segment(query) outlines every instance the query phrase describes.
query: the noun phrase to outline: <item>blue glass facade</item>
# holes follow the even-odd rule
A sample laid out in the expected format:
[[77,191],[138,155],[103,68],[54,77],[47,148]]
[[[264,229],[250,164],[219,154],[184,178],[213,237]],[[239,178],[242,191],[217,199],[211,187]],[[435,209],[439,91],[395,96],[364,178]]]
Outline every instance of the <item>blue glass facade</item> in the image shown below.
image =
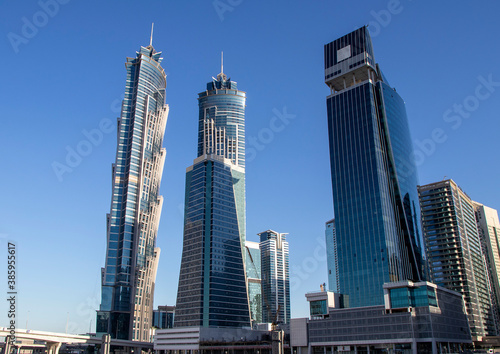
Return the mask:
[[424,239],[421,224],[421,214],[417,187],[418,181],[416,167],[412,160],[410,160],[413,150],[412,143],[404,101],[386,82],[380,81],[377,84],[382,97],[381,100],[384,104],[380,106],[380,115],[386,119],[389,139],[389,150],[392,151],[392,164],[396,170],[391,170],[396,198],[400,209],[404,211],[399,213],[400,222],[403,227],[405,238],[409,240],[410,248],[418,270],[421,279],[429,279],[429,273],[426,256]]
[[312,316],[321,315],[327,315],[328,313],[327,301],[325,300],[319,300],[317,301],[311,301],[310,304],[310,314],[312,318]]
[[437,307],[437,303],[435,289],[430,286],[422,286],[418,287],[407,287],[395,288],[389,289],[389,293],[390,303],[392,309],[413,307],[417,307],[432,306]]
[[257,323],[262,323],[262,299],[261,276],[261,256],[259,243],[256,242],[246,241],[246,272],[247,278],[250,309],[252,324]]
[[175,327],[193,326],[214,327],[242,327],[250,325],[250,311],[244,262],[245,232],[245,181],[244,158],[244,121],[245,93],[236,89],[236,83],[229,79],[221,72],[207,87],[206,91],[199,94],[199,129],[198,156],[193,165],[187,169],[186,182],[184,236],[182,257],[177,298]]
[[111,211],[107,216],[107,240],[106,263],[102,271],[102,295],[100,308],[97,314],[97,333],[110,333],[112,338],[138,340],[148,339],[151,326],[154,285],[160,250],[156,246],[156,237],[162,205],[162,198],[159,193],[161,179],[166,152],[162,144],[168,112],[168,107],[165,102],[166,75],[161,66],[161,54],[151,46],[141,48],[135,58],[127,58],[126,66],[127,74],[125,95],[118,124],[118,143],[116,161],[113,165],[113,183]]
[[379,305],[384,303],[382,284],[395,281],[426,279],[425,253],[420,225],[420,212],[418,202],[416,166],[410,158],[412,147],[404,103],[399,95],[387,83],[374,59],[371,41],[367,29],[363,27],[325,46],[325,79],[332,92],[327,99],[328,124],[338,264],[337,291],[349,296],[349,302],[352,307]]
[[199,93],[199,121],[198,144],[198,156],[213,154],[231,160],[231,164],[244,168],[245,166],[245,107],[246,93],[242,91],[237,91],[237,83],[228,78],[225,74],[221,73],[213,81],[208,83],[206,91]]

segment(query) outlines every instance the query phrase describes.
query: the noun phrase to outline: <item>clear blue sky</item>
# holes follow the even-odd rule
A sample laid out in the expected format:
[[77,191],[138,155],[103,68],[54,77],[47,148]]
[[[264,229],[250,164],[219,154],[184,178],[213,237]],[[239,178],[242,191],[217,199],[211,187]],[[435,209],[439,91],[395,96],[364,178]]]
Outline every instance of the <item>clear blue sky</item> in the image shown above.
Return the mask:
[[[60,0],[58,8],[34,1],[1,0],[0,5],[0,44],[1,60],[0,110],[2,117],[0,133],[1,192],[0,235],[0,282],[6,298],[6,239],[17,243],[18,261],[18,327],[25,328],[29,312],[29,328],[64,332],[68,316],[70,332],[85,332],[95,328],[95,313],[100,301],[100,269],[104,264],[106,238],[105,215],[109,212],[111,193],[111,165],[115,160],[116,132],[100,128],[100,124],[115,123],[125,86],[125,60],[149,42],[151,22],[155,22],[154,47],[163,53],[167,82],[167,103],[171,106],[164,142],[167,152],[161,191],[165,199],[157,242],[162,249],[156,285],[155,305],[175,304],[182,245],[185,170],[196,156],[198,107],[197,95],[220,70],[220,51],[224,51],[224,70],[247,94],[246,135],[257,139],[261,150],[247,164],[247,239],[257,240],[256,233],[269,229],[289,233],[293,318],[308,315],[304,293],[315,290],[327,279],[324,243],[324,223],[333,217],[325,98],[329,93],[323,75],[323,45],[370,22],[376,59],[389,80],[406,102],[412,135],[418,150],[420,184],[452,178],[475,200],[499,210],[500,93],[499,2],[413,1],[260,1],[240,0],[146,1],[96,1]],[[54,162],[66,165],[67,147],[73,149],[92,146],[87,155],[73,161],[72,171],[58,177],[53,169]],[[284,128],[269,134],[275,112],[289,118]],[[83,132],[102,129],[102,141],[91,142]],[[6,301],[0,302],[0,326],[7,325],[7,308]]]

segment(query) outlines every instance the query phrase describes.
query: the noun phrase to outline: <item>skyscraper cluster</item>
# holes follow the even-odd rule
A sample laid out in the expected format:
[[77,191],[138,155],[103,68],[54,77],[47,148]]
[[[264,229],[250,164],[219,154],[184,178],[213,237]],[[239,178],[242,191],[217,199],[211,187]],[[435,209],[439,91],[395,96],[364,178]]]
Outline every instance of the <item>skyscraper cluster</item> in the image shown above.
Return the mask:
[[[283,322],[290,318],[290,301],[288,273],[288,245],[284,235],[270,230],[261,234],[261,244],[246,243],[245,186],[245,113],[246,93],[237,89],[237,83],[226,76],[221,63],[221,71],[198,96],[199,111],[198,126],[198,154],[192,165],[186,169],[186,192],[183,248],[175,313],[175,327],[247,327],[275,316]],[[162,203],[159,188],[165,155],[162,143],[168,110],[165,100],[166,75],[160,65],[162,59],[151,44],[137,52],[137,57],[127,59],[127,81],[121,116],[118,122],[118,145],[116,162],[113,166],[113,194],[111,212],[108,216],[108,228],[106,264],[102,271],[102,294],[101,305],[97,315],[97,333],[110,333],[112,338],[149,341],[151,326],[161,324],[157,317],[153,318],[153,294],[160,250],[155,245]]]
[[[438,298],[446,299],[455,313],[464,316],[456,299],[462,294],[472,337],[479,341],[483,336],[500,334],[500,223],[496,211],[470,199],[452,179],[418,187],[416,167],[411,159],[412,144],[404,101],[390,84],[375,60],[371,39],[366,27],[362,27],[324,46],[325,83],[331,89],[326,101],[333,200],[335,218],[326,222],[326,236],[329,289],[337,295],[313,294],[315,316],[327,319],[330,304],[357,308],[384,305],[387,313],[420,306],[439,307]],[[183,246],[174,322],[173,309],[169,307],[169,328],[206,328],[247,328],[259,323],[290,323],[289,245],[285,234],[270,230],[259,233],[259,243],[246,240],[245,169],[245,116],[246,94],[221,70],[198,95],[199,106],[197,156],[186,170]],[[126,62],[127,76],[126,90],[118,125],[118,143],[116,161],[113,165],[113,186],[111,210],[107,217],[106,265],[102,270],[102,300],[97,316],[97,332],[111,334],[112,338],[149,341],[149,329],[156,324],[166,326],[167,309],[164,317],[153,316],[153,295],[160,251],[155,242],[163,200],[159,192],[165,154],[162,144],[168,112],[165,102],[166,75],[160,64],[162,59],[151,43]],[[468,329],[458,325],[462,337],[468,335]]]

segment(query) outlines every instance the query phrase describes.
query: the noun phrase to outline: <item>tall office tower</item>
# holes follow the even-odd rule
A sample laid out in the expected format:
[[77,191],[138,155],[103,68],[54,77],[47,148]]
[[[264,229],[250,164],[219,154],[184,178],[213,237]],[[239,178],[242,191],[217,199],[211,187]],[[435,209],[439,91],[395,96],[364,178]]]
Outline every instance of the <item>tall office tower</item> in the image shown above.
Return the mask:
[[261,260],[260,247],[258,242],[249,241],[247,240],[245,244],[246,246],[246,271],[248,286],[248,290],[250,306],[250,312],[252,324],[257,323],[262,323],[262,301],[261,278]]
[[333,292],[338,293],[338,279],[339,275],[338,264],[338,257],[337,238],[335,228],[335,219],[326,222],[325,238],[326,238],[327,261],[328,273],[329,290]]
[[488,286],[488,276],[476,223],[473,202],[458,186],[452,179],[417,187],[418,188],[422,213],[422,219],[426,245],[430,266],[430,278],[433,283],[458,292],[463,295],[473,338],[495,334],[495,326]]
[[494,310],[493,313],[495,318],[497,334],[495,335],[499,335],[500,327],[500,224],[497,210],[488,207],[476,202],[473,202],[478,229],[483,251],[486,257],[486,264],[488,269],[491,293]]
[[116,160],[112,167],[113,181],[111,211],[107,216],[107,245],[105,266],[102,270],[102,296],[100,308],[97,314],[96,332],[111,334],[112,338],[143,341],[149,339],[149,331],[152,325],[153,299],[155,281],[160,251],[155,245],[162,206],[162,198],[159,194],[160,185],[166,152],[162,145],[169,107],[165,103],[166,74],[161,66],[161,52],[156,52],[151,43],[146,47],[142,47],[135,58],[127,58],[126,67],[127,75],[125,96],[122,105],[121,116],[118,121],[118,142]]
[[185,215],[183,249],[177,297],[175,327],[199,326],[206,327],[241,327],[250,325],[250,317],[244,260],[245,254],[245,110],[246,93],[237,89],[236,83],[226,76],[221,67],[221,73],[208,84],[206,91],[200,93],[198,98],[199,110],[198,156],[186,171]]
[[288,244],[285,233],[278,233],[272,230],[268,230],[258,234],[260,237],[261,263],[262,306],[262,317],[264,323],[270,323],[276,318],[276,322],[289,323],[291,314],[290,305],[289,261],[289,251]]
[[384,303],[383,284],[396,281],[425,279],[426,268],[424,244],[420,228],[420,212],[418,200],[416,167],[411,159],[412,145],[404,102],[387,81],[375,60],[370,36],[366,27],[362,27],[324,46],[325,82],[332,92],[327,98],[328,128],[338,262],[338,292],[349,296],[349,305],[353,307],[380,305]]

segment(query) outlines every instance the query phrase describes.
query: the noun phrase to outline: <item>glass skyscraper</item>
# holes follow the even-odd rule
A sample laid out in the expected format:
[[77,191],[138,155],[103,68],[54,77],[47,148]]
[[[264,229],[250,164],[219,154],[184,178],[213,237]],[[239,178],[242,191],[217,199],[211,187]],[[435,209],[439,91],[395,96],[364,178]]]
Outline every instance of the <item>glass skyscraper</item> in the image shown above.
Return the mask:
[[185,210],[183,249],[177,297],[175,327],[197,326],[208,327],[243,327],[250,326],[250,316],[244,260],[245,254],[245,110],[246,93],[238,90],[236,82],[230,80],[221,70],[220,74],[207,84],[207,89],[199,94],[198,101],[199,107],[198,154],[193,165],[187,168],[186,177]]
[[262,301],[261,278],[261,259],[260,246],[258,242],[247,241],[245,242],[246,248],[246,270],[250,308],[250,312],[252,323],[262,323]]
[[258,234],[260,236],[261,266],[262,306],[262,317],[264,323],[271,323],[276,317],[276,321],[282,323],[289,323],[291,315],[290,300],[289,265],[289,251],[288,244],[285,233],[279,233],[272,230],[268,230]]
[[149,331],[152,325],[153,299],[155,281],[160,251],[156,246],[157,233],[162,206],[162,198],[159,194],[160,185],[166,152],[162,145],[169,107],[165,103],[166,74],[161,66],[161,52],[156,52],[151,43],[146,47],[141,47],[135,58],[127,58],[126,67],[127,74],[125,94],[118,124],[118,142],[116,160],[112,167],[112,195],[111,210],[107,217],[107,245],[105,266],[102,270],[102,295],[100,308],[97,314],[96,333],[110,333],[112,338],[143,341],[149,340]]
[[411,158],[412,146],[404,102],[387,81],[375,61],[371,39],[366,27],[362,27],[324,46],[325,82],[332,92],[327,98],[328,128],[338,262],[338,291],[349,296],[350,307],[378,305],[384,304],[382,284],[402,280],[420,280],[426,277],[425,251],[420,224],[420,212],[418,200],[416,166]]

